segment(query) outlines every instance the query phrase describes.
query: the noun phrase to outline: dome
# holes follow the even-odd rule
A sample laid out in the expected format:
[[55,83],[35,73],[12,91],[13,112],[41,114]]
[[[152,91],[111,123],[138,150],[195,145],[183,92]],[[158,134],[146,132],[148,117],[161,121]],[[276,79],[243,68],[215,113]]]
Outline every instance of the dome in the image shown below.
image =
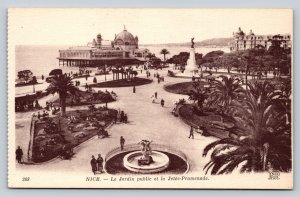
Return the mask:
[[122,45],[122,44],[129,45],[136,45],[136,41],[134,36],[129,32],[125,29],[123,31],[116,35],[115,39],[115,43],[116,41],[118,45],[119,44]]
[[240,26],[238,30],[234,35],[236,38],[243,37],[245,36],[245,33],[241,30]]
[[255,35],[251,29],[249,33],[250,36],[254,36]]

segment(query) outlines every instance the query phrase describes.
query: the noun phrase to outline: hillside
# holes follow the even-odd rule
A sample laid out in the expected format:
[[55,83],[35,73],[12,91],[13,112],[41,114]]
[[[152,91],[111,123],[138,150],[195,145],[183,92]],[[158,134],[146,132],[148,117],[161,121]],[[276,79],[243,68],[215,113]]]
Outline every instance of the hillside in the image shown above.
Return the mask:
[[[232,38],[213,38],[211,39],[207,39],[202,41],[196,42],[195,41],[195,46],[208,46],[213,47],[211,46],[221,47],[228,46]],[[174,43],[156,44],[146,44],[142,46],[154,46],[152,45],[159,46],[172,47],[181,46],[179,47],[185,46],[189,46],[192,44],[189,42],[185,42],[187,43]]]

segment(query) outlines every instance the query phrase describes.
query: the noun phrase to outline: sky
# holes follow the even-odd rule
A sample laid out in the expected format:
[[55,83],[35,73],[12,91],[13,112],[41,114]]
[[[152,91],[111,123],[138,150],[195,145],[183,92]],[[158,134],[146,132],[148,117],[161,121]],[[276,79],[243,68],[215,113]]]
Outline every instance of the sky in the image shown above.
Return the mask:
[[281,34],[288,33],[292,34],[293,30],[293,15],[292,10],[286,9],[115,9],[98,9],[94,8],[86,9],[23,9],[15,8],[9,10],[8,17],[8,33],[9,43],[15,45],[85,45],[93,40],[99,32],[102,34],[102,38],[106,40],[113,40],[115,35],[122,31],[125,25],[127,30],[135,36],[138,35],[140,44],[149,44],[172,43],[190,42],[191,37],[195,37],[195,41],[199,41],[212,38],[228,37],[232,36],[233,31],[237,31],[240,26],[244,32],[248,34],[251,28],[255,34]]

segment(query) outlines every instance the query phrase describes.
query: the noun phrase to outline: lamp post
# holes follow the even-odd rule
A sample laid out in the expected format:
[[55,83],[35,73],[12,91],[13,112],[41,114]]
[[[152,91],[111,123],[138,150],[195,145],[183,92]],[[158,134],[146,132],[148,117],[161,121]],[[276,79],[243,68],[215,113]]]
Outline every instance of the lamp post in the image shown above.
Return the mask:
[[105,64],[104,68],[105,80],[106,82],[106,71],[107,65]]

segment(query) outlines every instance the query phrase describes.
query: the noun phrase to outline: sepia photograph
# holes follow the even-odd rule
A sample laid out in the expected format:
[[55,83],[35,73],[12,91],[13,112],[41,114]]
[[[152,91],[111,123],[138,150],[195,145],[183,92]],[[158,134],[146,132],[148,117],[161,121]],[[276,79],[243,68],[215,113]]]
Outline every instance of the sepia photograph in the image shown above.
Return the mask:
[[148,9],[110,8],[9,8],[8,13],[8,187],[13,188],[157,188],[204,189],[208,188],[227,189],[293,189],[293,9]]

